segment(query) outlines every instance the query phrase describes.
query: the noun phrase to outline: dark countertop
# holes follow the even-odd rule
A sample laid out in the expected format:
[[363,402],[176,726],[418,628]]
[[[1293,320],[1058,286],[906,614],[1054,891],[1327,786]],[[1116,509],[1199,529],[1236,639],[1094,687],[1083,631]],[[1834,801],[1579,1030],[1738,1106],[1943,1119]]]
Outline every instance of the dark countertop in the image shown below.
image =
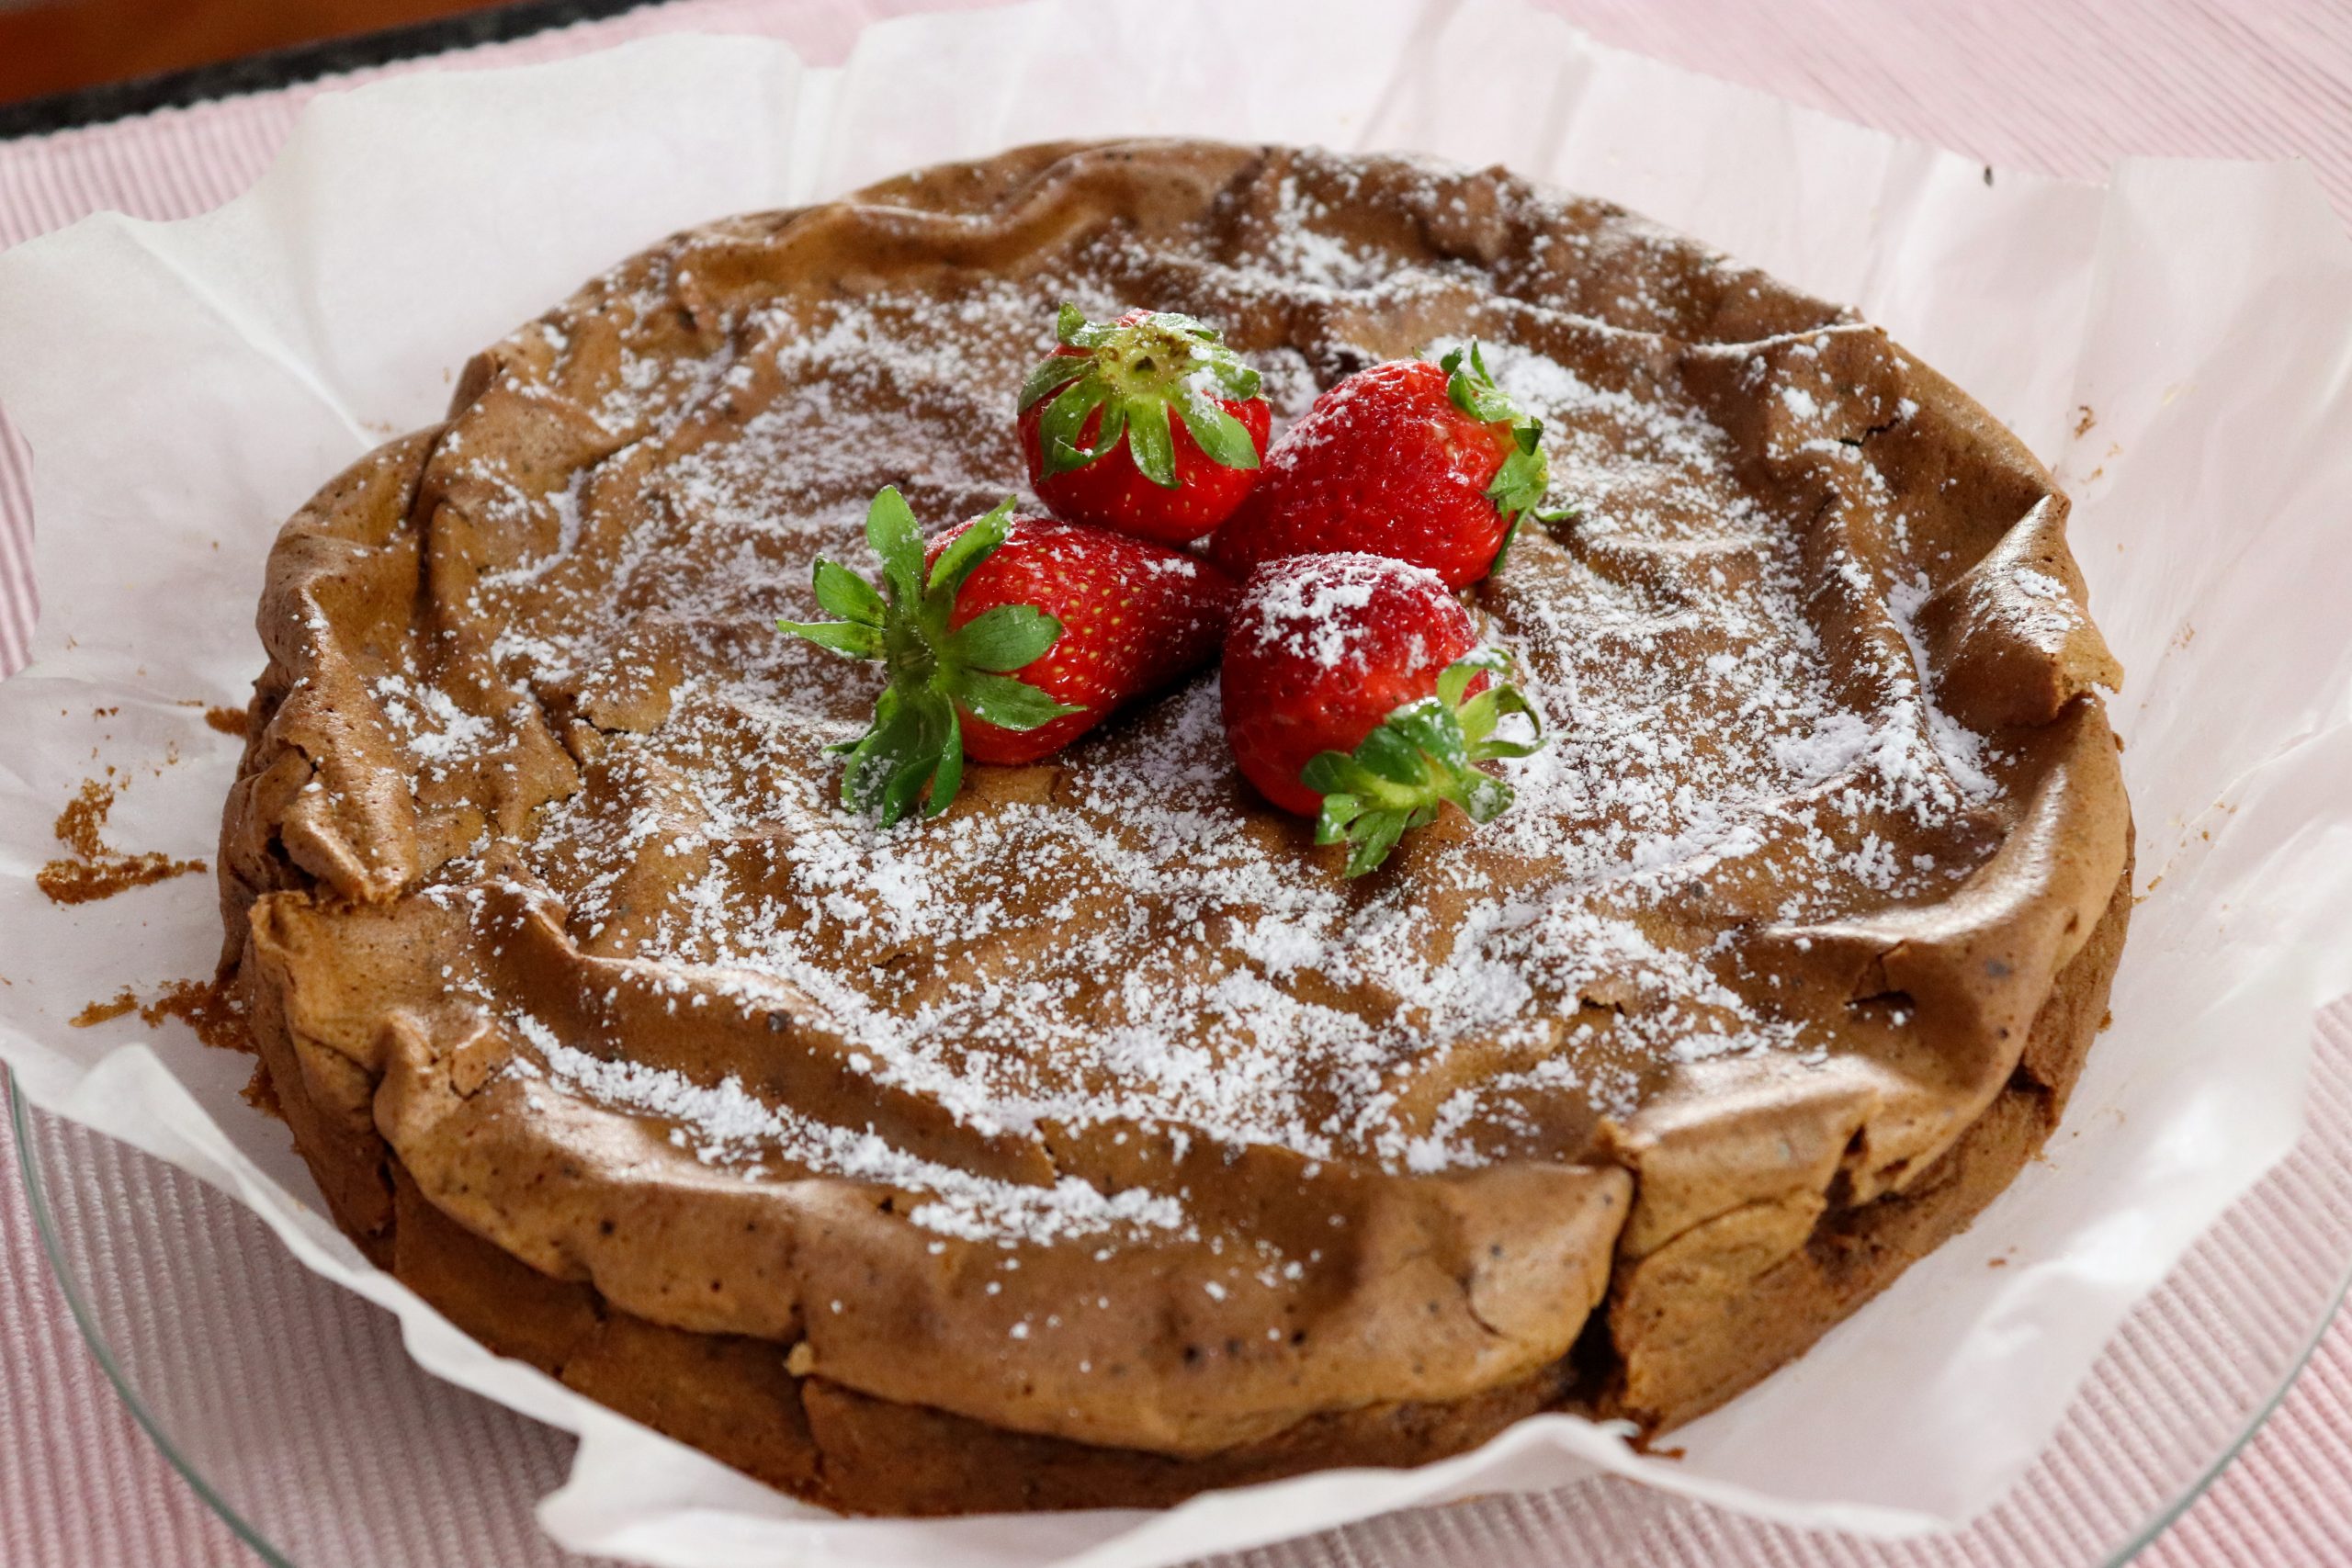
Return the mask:
[[513,4],[404,27],[314,42],[173,73],[102,85],[0,106],[0,140],[39,135],[245,93],[264,91],[407,59],[507,41],[553,28],[612,17],[644,6],[650,0],[518,0]]

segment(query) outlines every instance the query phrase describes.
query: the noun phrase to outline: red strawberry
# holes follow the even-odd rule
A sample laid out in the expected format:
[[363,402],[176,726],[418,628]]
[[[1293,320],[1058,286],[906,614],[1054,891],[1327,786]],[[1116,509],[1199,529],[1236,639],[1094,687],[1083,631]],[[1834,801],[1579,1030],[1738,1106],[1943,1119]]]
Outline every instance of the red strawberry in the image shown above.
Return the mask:
[[1509,712],[1536,717],[1516,688],[1489,680],[1508,673],[1509,658],[1500,649],[1480,649],[1473,619],[1434,571],[1363,552],[1292,557],[1259,567],[1244,584],[1226,637],[1221,679],[1224,719],[1229,744],[1241,770],[1272,803],[1317,820],[1317,843],[1349,842],[1348,876],[1361,875],[1380,864],[1404,831],[1433,820],[1442,803],[1451,800],[1478,823],[1491,820],[1511,803],[1511,787],[1474,765],[1494,758],[1526,755],[1542,745],[1539,728],[1525,741],[1498,739],[1495,726]]
[[923,547],[915,518],[896,489],[885,488],[868,510],[867,538],[883,563],[883,591],[829,559],[815,563],[815,597],[839,622],[778,624],[780,628],[851,657],[882,660],[890,675],[865,735],[834,749],[848,753],[842,798],[854,810],[879,809],[885,827],[900,819],[928,792],[927,815],[944,812],[959,788],[964,757],[998,764],[1035,761],[1099,723],[1119,705],[1182,677],[1214,658],[1234,598],[1235,586],[1219,570],[1185,553],[1101,529],[1013,515],[1012,500]]
[[1132,310],[1107,326],[1088,321],[1074,306],[1064,305],[1057,319],[1058,346],[1034,369],[1018,396],[1019,429],[1033,488],[1055,515],[1168,543],[1181,543],[1207,534],[1227,519],[1250,491],[1267,443],[1271,411],[1258,392],[1261,378],[1223,344],[1216,331],[1187,315]]
[[1263,476],[1213,543],[1212,558],[1238,578],[1261,562],[1301,554],[1360,549],[1427,567],[1456,589],[1483,577],[1498,563],[1520,518],[1540,504],[1550,481],[1539,423],[1518,409],[1488,375],[1476,344],[1436,363],[1410,359],[1376,365],[1329,389],[1272,449]]

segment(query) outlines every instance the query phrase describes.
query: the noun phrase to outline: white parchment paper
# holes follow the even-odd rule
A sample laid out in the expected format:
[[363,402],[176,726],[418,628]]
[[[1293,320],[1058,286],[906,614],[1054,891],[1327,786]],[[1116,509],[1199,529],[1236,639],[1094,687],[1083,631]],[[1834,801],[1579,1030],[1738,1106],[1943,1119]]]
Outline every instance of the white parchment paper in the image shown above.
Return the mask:
[[[254,1207],[308,1266],[397,1312],[417,1360],[437,1374],[583,1436],[573,1475],[541,1514],[564,1545],[666,1565],[1160,1564],[1470,1492],[1559,1485],[1600,1468],[1789,1523],[1890,1535],[1939,1529],[1989,1506],[2036,1456],[2119,1318],[2295,1138],[2314,1009],[2352,986],[2352,247],[2302,167],[2132,161],[2099,187],[2000,172],[1594,45],[1515,0],[1196,0],[1193,35],[1254,39],[1239,54],[1167,48],[1165,0],[1048,0],[1012,10],[908,19],[870,28],[842,67],[811,70],[769,41],[673,37],[529,70],[408,76],[315,102],[261,184],[215,214],[165,225],[100,216],[0,256],[0,400],[34,450],[41,621],[33,664],[0,690],[0,1050],[34,1100],[188,1168]],[[2102,626],[2132,673],[2115,713],[2136,808],[2143,889],[2106,1035],[2054,1145],[1975,1225],[1767,1384],[1679,1435],[1679,1463],[1639,1458],[1606,1430],[1565,1416],[1529,1420],[1478,1452],[1408,1473],[1333,1472],[1199,1500],[1173,1512],[916,1522],[838,1520],[789,1501],[482,1349],[364,1260],[327,1221],[283,1130],[237,1100],[248,1064],[173,1030],[65,1024],[89,1000],[209,972],[219,936],[209,879],[188,877],[68,910],[34,890],[57,810],[106,762],[124,770],[110,835],[124,847],[208,856],[238,749],[186,703],[241,704],[262,659],[249,625],[273,531],[324,479],[385,437],[437,418],[463,359],[628,252],[692,222],[820,197],[914,165],[1056,136],[1185,133],[1439,152],[1619,199],[1874,318],[2018,429],[2077,499],[2073,535]],[[1066,91],[1080,70],[1117,92]]]

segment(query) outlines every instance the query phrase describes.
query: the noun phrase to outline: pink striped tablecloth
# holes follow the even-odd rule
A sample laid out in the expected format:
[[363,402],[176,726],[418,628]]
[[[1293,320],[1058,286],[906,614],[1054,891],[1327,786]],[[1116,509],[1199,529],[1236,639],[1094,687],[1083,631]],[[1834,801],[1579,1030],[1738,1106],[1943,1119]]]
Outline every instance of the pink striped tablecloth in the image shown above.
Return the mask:
[[[2091,177],[2122,153],[2309,159],[2339,213],[2352,215],[2352,3],[2274,0],[1987,0],[1965,7],[1828,0],[1551,0],[1597,38],[1883,129],[1960,149],[1995,164]],[[252,1560],[139,1432],[89,1358],[39,1254],[13,1150],[0,1150],[0,1562],[21,1568],[230,1563]],[[162,220],[193,215],[231,198],[261,174],[313,87],[244,97],[0,146],[0,248],[108,209]],[[2269,1568],[2352,1564],[2352,1317],[2339,1321],[2275,1417],[2209,1493],[2141,1560],[2152,1568],[2219,1563]],[[671,4],[438,62],[489,64],[552,58],[658,31],[695,30],[782,36],[815,61],[838,60],[866,20],[958,3],[955,0],[675,0]],[[22,663],[34,622],[28,453],[0,420],[0,671]],[[1988,1567],[2030,1562],[2030,1547],[2016,1542],[1981,1559]]]

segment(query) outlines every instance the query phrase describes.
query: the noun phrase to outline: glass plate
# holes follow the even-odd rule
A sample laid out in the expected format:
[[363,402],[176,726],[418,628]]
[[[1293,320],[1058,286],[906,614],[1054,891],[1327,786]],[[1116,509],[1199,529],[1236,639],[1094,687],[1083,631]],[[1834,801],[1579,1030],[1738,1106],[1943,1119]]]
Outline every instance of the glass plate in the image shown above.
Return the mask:
[[[532,1523],[531,1503],[562,1479],[572,1439],[424,1373],[404,1355],[392,1317],[302,1269],[254,1216],[178,1170],[32,1107],[11,1092],[14,1132],[36,1223],[76,1320],[132,1413],[196,1489],[266,1562],[290,1568],[444,1568],[448,1543],[424,1522],[458,1509],[472,1562],[517,1568],[585,1562],[550,1545]],[[2306,1131],[2294,1154],[2205,1236],[2109,1345],[2050,1449],[2004,1504],[1960,1534],[1894,1543],[1776,1528],[1606,1477],[1543,1495],[1485,1497],[1385,1522],[1381,1551],[1392,1560],[1553,1568],[1562,1542],[1575,1541],[1587,1560],[1705,1568],[1738,1563],[2104,1568],[2125,1562],[2161,1532],[2237,1454],[2307,1361],[2352,1280],[2352,1027],[2319,1031]],[[1356,1527],[1274,1553],[1287,1568],[1374,1560]]]

